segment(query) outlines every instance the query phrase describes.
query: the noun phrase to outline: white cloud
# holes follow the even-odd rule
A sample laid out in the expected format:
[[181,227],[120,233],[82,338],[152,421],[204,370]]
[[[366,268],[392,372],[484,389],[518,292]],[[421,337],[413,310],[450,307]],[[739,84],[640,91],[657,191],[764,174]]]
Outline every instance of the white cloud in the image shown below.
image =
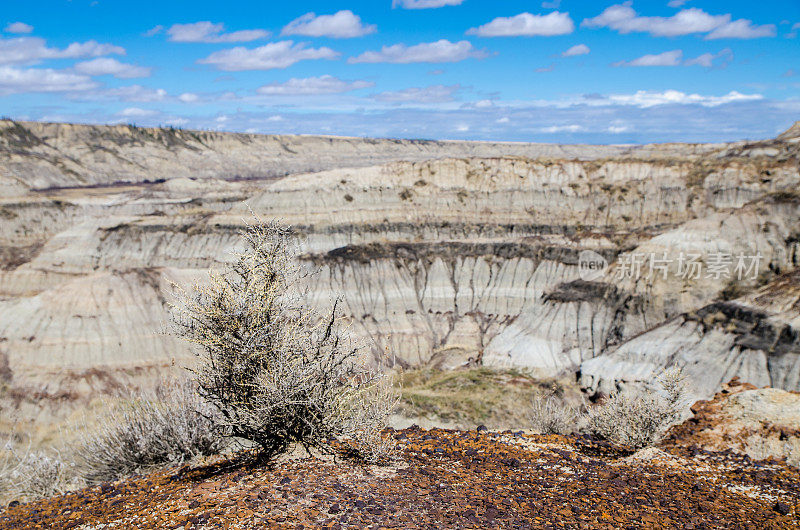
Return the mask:
[[168,93],[163,89],[156,89],[139,85],[132,85],[128,86],[120,87],[90,93],[91,99],[111,99],[132,102],[156,102],[166,100]]
[[180,118],[173,118],[165,120],[164,124],[171,126],[177,127],[181,127],[186,125],[190,123],[188,119],[178,117]]
[[380,51],[367,51],[356,57],[351,57],[347,62],[352,63],[378,63],[382,62],[395,63],[409,63],[428,62],[433,63],[456,62],[471,58],[483,58],[488,55],[485,51],[476,49],[467,41],[452,42],[444,39],[435,42],[423,43],[411,46],[400,44],[389,46],[383,46]]
[[392,5],[393,8],[400,7],[407,9],[417,9],[438,8],[446,6],[452,6],[459,5],[465,0],[393,0]]
[[368,88],[374,86],[374,83],[360,80],[352,81],[347,81],[339,79],[330,75],[324,75],[319,77],[299,78],[294,78],[282,83],[275,82],[262,86],[257,89],[257,93],[264,95],[284,96],[291,95],[308,95],[337,94],[359,89]]
[[688,105],[686,104],[700,105],[706,107],[714,107],[730,103],[737,102],[761,100],[763,96],[759,94],[748,95],[733,91],[723,96],[704,96],[697,94],[688,94],[675,90],[667,90],[663,92],[639,91],[633,94],[620,94],[603,96],[586,99],[585,103],[595,106],[600,105],[618,105],[635,106],[641,108],[648,108],[661,105],[673,104]]
[[157,25],[152,28],[144,33],[143,36],[147,37],[151,37],[157,34],[163,33],[164,29],[165,29],[163,25]]
[[618,67],[623,66],[630,67],[653,66],[679,66],[681,63],[683,52],[680,50],[674,50],[656,54],[649,54],[630,61],[622,61],[614,63],[612,66]]
[[676,36],[708,32],[730,21],[730,15],[713,16],[697,8],[685,9],[670,17],[653,17],[639,16],[631,6],[631,1],[609,7],[596,17],[584,20],[582,24],[587,27],[607,27],[619,31],[620,33],[643,32],[649,33],[654,36]]
[[[227,112],[223,127],[233,131],[257,130],[261,132],[288,134],[335,134],[353,136],[454,139],[468,135],[477,140],[570,142],[578,134],[585,143],[633,142],[638,143],[673,141],[700,142],[766,138],[774,136],[790,116],[800,114],[800,101],[780,101],[753,95],[726,95],[727,91],[699,95],[685,94],[681,97],[666,97],[662,92],[650,93],[648,99],[633,93],[616,94],[615,101],[605,94],[592,94],[546,100],[516,101],[492,108],[476,109],[451,103],[384,105],[367,113],[354,104],[350,109],[339,107],[285,110],[243,109]],[[215,120],[222,113],[211,111],[206,114],[193,113],[179,116],[162,114],[145,118],[127,118],[138,123],[154,125],[178,118],[187,118],[191,128],[213,129],[221,124]],[[33,109],[30,119],[40,119],[44,116],[60,116],[59,121],[99,121],[126,120],[115,115],[107,118],[93,110],[78,115],[48,110],[40,113]],[[585,129],[579,132],[543,133],[540,128],[551,126],[563,127],[577,124]],[[114,112],[126,107],[159,108],[148,104],[120,105]],[[469,127],[468,132],[457,132],[456,127]],[[278,114],[283,120],[270,120]],[[650,108],[654,104],[663,106]]]
[[753,25],[751,20],[744,19],[740,19],[728,23],[717,28],[704,38],[707,40],[721,39],[725,38],[732,39],[749,39],[767,37],[771,37],[776,35],[776,26],[773,24],[757,25]]
[[207,57],[197,62],[201,64],[210,64],[222,71],[265,70],[279,68],[285,68],[303,60],[326,59],[335,59],[340,55],[328,47],[312,48],[306,48],[304,43],[295,43],[291,41],[281,41],[267,44],[258,48],[252,49],[237,47],[212,53]]
[[585,129],[584,127],[576,124],[570,124],[572,125],[555,126],[551,126],[539,129],[542,132],[548,133],[552,133],[567,132],[572,133],[584,131]]
[[668,7],[677,8],[681,7],[689,1],[687,0],[671,0],[667,3]]
[[560,8],[561,0],[553,0],[551,1],[546,1],[542,2],[541,7],[545,9],[556,9]]
[[684,64],[688,66],[696,65],[705,67],[709,68],[713,66],[713,61],[716,57],[716,55],[709,53],[705,53],[695,58],[687,60]]
[[426,87],[414,87],[396,91],[389,91],[380,93],[373,96],[374,99],[384,102],[401,104],[404,103],[436,103],[449,102],[454,100],[454,95],[461,87],[458,85],[447,86],[441,85],[434,85]]
[[30,25],[22,22],[16,22],[8,24],[5,28],[4,31],[8,33],[23,34],[28,34],[32,32],[34,28]]
[[556,10],[546,15],[533,15],[527,12],[511,17],[499,17],[486,24],[468,30],[467,34],[485,37],[532,36],[551,36],[568,34],[574,32],[574,24],[568,13],[561,13]]
[[80,62],[74,65],[74,70],[79,73],[92,76],[111,75],[117,78],[124,79],[132,78],[149,77],[151,69],[148,68],[120,62],[112,58],[102,57],[82,62]]
[[721,67],[726,67],[733,59],[733,53],[730,48],[726,48],[715,54],[709,53],[705,53],[693,58],[683,61],[683,52],[680,50],[674,50],[658,54],[649,54],[630,61],[619,61],[611,65],[617,67],[664,66],[702,66],[708,68],[713,68],[715,60],[722,59]]
[[593,28],[609,28],[624,34],[635,32],[642,32],[657,36],[673,37],[692,34],[707,33],[706,39],[727,38],[753,38],[775,35],[775,26],[771,24],[760,26],[753,26],[751,21],[744,19],[731,21],[731,14],[712,15],[698,8],[683,9],[671,17],[639,16],[632,7],[632,1],[621,3],[607,8],[598,16],[583,20],[582,26]]
[[[229,43],[236,42],[247,42],[268,37],[270,33],[268,31],[260,29],[242,30],[229,33],[224,33],[225,26],[221,23],[213,23],[209,21],[201,21],[196,23],[184,24],[174,24],[167,31],[170,41],[179,42]],[[157,27],[149,31],[154,31]]]
[[579,44],[571,47],[560,55],[563,57],[567,57],[583,55],[590,53],[590,48],[584,44]]
[[713,68],[715,60],[720,59],[724,60],[722,66],[725,66],[733,60],[733,51],[729,48],[725,48],[716,54],[708,53],[701,54],[700,56],[685,61],[683,65],[690,66],[696,65],[708,68]]
[[154,110],[144,109],[136,107],[129,107],[117,113],[119,116],[126,117],[147,117],[152,116],[158,114],[158,112]]
[[49,69],[22,69],[9,66],[0,66],[0,95],[6,95],[18,93],[41,92],[77,92],[90,90],[98,86],[91,78],[87,76],[64,71]]
[[798,34],[798,30],[800,30],[800,23],[794,23],[791,27],[791,28],[790,32],[785,35],[788,38],[796,38]]
[[178,96],[178,98],[181,102],[189,104],[199,102],[200,98],[197,94],[186,92]]
[[301,35],[315,37],[350,38],[362,36],[377,32],[377,26],[362,24],[360,17],[349,10],[343,10],[331,15],[324,15],[316,16],[314,12],[308,13],[296,19],[283,28],[281,35]]
[[48,48],[44,39],[36,37],[19,37],[21,38],[0,39],[0,64],[32,64],[48,59],[55,59],[96,57],[113,54],[125,55],[124,48],[108,44],[101,44],[93,40],[81,43],[76,42],[69,45],[65,49]]
[[456,132],[467,132],[470,130],[470,126],[466,124],[460,124],[455,128]]

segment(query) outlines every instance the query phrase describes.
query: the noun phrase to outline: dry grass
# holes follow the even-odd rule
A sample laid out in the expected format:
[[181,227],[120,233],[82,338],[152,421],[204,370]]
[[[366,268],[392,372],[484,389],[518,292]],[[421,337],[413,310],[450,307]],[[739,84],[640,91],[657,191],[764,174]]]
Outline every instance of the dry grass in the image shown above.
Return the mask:
[[435,423],[442,423],[468,428],[483,424],[491,428],[518,428],[529,424],[527,404],[538,397],[555,393],[570,403],[580,403],[580,393],[574,378],[566,376],[561,378],[540,380],[522,371],[513,369],[497,370],[484,367],[447,371],[423,369],[410,370],[400,373],[397,384],[401,387],[400,413],[409,418],[424,418]]

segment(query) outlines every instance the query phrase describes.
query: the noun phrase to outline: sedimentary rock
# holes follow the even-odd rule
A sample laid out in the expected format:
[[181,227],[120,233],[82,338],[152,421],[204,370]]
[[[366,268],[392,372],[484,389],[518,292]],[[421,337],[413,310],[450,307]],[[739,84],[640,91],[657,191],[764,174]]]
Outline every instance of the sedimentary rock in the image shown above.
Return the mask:
[[680,366],[691,380],[694,395],[705,398],[712,396],[725,382],[735,376],[755,385],[795,390],[800,388],[800,269],[780,276],[755,292],[730,301],[717,301],[673,318],[584,363],[581,367],[581,384],[593,392],[609,392],[628,385],[647,384],[670,366]]
[[[703,318],[692,313],[720,303],[749,303],[740,298],[797,266],[800,229],[798,143],[794,134],[762,142],[719,145],[565,146],[262,136],[148,129],[2,122],[0,138],[0,260],[0,351],[8,360],[12,386],[66,388],[77,375],[93,369],[125,381],[136,381],[165,366],[192,362],[190,349],[161,331],[168,320],[172,281],[184,285],[227,260],[239,243],[237,231],[253,218],[280,218],[294,226],[305,265],[321,269],[312,279],[311,301],[322,308],[340,293],[353,333],[367,340],[375,359],[392,365],[454,367],[469,363],[523,367],[543,376],[577,369],[591,391],[646,379],[668,364],[686,364],[706,395],[731,376],[788,389],[798,389],[796,345],[790,341],[783,354],[739,353],[746,345],[726,331],[698,330]],[[675,262],[681,254],[694,254],[706,266],[714,253],[761,255],[761,269],[756,277],[679,277]],[[626,263],[636,256],[665,256],[673,261],[666,278],[626,274]],[[611,266],[590,280],[581,277],[579,258],[583,250],[592,250]],[[769,321],[778,312],[770,301],[756,304]],[[782,317],[790,335],[798,329],[796,320]],[[662,352],[692,350],[683,357]]]
[[671,447],[701,448],[709,451],[734,451],[758,460],[770,458],[784,460],[791,465],[800,466],[800,394],[772,388],[759,388],[736,379],[722,385],[721,391],[710,400],[697,402],[692,407],[693,416],[685,422],[672,428],[663,444]]

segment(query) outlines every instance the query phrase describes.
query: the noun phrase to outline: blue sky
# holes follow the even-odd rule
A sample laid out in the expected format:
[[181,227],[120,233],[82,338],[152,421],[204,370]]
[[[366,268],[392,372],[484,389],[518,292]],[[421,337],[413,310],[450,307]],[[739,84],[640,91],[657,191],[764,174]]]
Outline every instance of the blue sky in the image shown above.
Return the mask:
[[800,0],[724,1],[697,0],[615,1],[361,0],[290,2],[239,1],[3,0],[0,19],[0,114],[20,119],[98,123],[132,123],[234,131],[420,138],[599,143],[636,143],[666,141],[716,141],[774,136],[800,117]]

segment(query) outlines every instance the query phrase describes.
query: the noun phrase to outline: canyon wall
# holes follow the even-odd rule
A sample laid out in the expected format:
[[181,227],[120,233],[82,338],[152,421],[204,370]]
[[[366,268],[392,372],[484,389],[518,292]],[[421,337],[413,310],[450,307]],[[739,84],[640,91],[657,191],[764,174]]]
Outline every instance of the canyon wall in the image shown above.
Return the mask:
[[[716,145],[573,146],[250,135],[136,128],[1,122],[0,137],[0,375],[8,389],[47,399],[107,392],[124,385],[140,384],[173,367],[192,364],[191,348],[169,334],[170,306],[176,286],[186,287],[226,261],[241,243],[237,234],[253,217],[282,219],[295,228],[305,266],[316,269],[309,302],[322,309],[340,294],[351,331],[365,340],[376,363],[449,368],[471,364],[523,368],[543,377],[574,371],[588,392],[604,392],[627,385],[648,384],[668,365],[684,366],[700,396],[708,397],[730,377],[800,391],[798,321],[800,218],[798,139],[794,134],[763,142]],[[734,274],[708,274],[708,267],[719,256],[759,256],[759,267],[739,280]],[[589,280],[580,270],[581,252],[592,249],[609,267]],[[706,268],[697,278],[678,271],[681,255]],[[647,260],[655,256],[670,265],[650,273]],[[639,260],[639,274],[630,269]]]

